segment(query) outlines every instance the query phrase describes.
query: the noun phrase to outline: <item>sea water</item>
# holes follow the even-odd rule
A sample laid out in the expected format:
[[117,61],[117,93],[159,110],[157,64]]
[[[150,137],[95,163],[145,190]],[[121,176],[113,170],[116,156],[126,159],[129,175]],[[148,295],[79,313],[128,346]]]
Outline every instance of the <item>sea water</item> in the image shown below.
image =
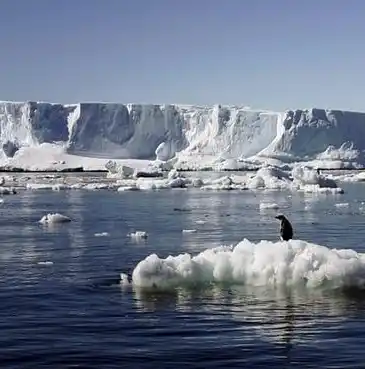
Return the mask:
[[[253,242],[264,240],[277,241],[279,224],[274,217],[278,212],[286,214],[294,226],[295,238],[334,248],[346,248],[365,253],[364,209],[365,193],[363,184],[344,184],[345,195],[323,195],[270,191],[202,191],[198,189],[126,192],[73,190],[59,191],[19,191],[17,195],[4,197],[4,202],[0,204],[1,230],[0,264],[1,271],[0,288],[0,359],[2,368],[80,367],[87,368],[167,368],[290,367],[353,368],[363,366],[365,337],[365,292],[357,291],[346,294],[317,290],[259,288],[228,284],[192,289],[178,288],[170,292],[136,290],[119,284],[120,273],[131,274],[137,263],[154,252],[161,258],[186,253],[195,255],[209,248],[236,244],[246,237]],[[57,212],[72,219],[69,223],[45,225],[38,222],[44,215]],[[129,237],[135,231],[146,231],[147,238]],[[260,207],[261,203],[278,205],[271,208]]]

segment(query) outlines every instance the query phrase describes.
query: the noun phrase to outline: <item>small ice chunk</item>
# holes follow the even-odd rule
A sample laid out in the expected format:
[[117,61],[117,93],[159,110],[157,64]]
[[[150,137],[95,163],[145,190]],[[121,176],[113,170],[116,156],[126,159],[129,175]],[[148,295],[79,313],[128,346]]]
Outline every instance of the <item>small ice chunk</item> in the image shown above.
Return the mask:
[[57,213],[50,213],[46,215],[45,215],[41,218],[39,222],[43,224],[48,224],[63,223],[70,222],[71,220],[70,218],[64,215]]
[[95,233],[94,236],[97,237],[105,237],[109,236],[109,233],[107,232],[103,232],[99,233]]
[[130,285],[129,279],[127,274],[123,273],[120,273],[120,284],[123,285]]
[[194,233],[198,230],[194,229],[183,229],[182,232],[185,233]]
[[349,203],[338,203],[334,205],[338,208],[342,208],[349,207]]
[[53,265],[53,262],[51,261],[40,261],[39,260],[38,265]]
[[147,232],[143,231],[137,231],[135,232],[133,234],[133,232],[128,235],[129,237],[133,238],[142,239],[140,238],[144,239],[147,239],[148,235]]
[[260,203],[260,208],[261,210],[268,209],[272,209],[274,210],[279,209],[279,205],[275,203]]
[[11,187],[1,187],[0,185],[0,194],[4,195],[8,195],[15,194],[17,193],[15,188]]
[[117,192],[135,191],[136,191],[140,190],[139,189],[136,185],[131,185],[133,186],[122,186],[117,188]]
[[172,169],[168,174],[167,178],[170,180],[176,179],[180,177],[182,177],[176,169]]

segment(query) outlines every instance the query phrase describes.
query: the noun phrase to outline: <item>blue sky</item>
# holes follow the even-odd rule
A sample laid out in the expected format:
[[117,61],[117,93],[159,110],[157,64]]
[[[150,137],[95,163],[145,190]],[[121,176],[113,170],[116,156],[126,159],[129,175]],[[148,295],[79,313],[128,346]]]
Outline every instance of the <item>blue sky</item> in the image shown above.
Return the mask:
[[2,47],[0,58],[0,100],[37,100],[67,103],[83,101],[207,104],[242,104],[258,108],[277,110],[316,107],[356,110],[365,111],[365,21],[365,2],[359,0],[141,0],[1,0],[0,40]]

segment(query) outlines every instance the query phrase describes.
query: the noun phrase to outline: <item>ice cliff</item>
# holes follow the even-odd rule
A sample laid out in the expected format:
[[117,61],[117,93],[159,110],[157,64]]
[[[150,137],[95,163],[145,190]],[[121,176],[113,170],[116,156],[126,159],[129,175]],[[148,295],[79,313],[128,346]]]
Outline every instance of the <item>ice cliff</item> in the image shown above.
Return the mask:
[[2,150],[2,160],[17,155],[17,149],[24,147],[36,147],[44,143],[56,143],[64,147],[66,153],[79,156],[116,159],[156,159],[165,161],[175,157],[180,163],[189,161],[214,163],[221,162],[232,163],[249,162],[259,164],[269,160],[276,160],[283,163],[310,162],[317,166],[340,167],[354,167],[365,166],[364,153],[365,113],[317,109],[295,110],[284,112],[255,111],[245,107],[215,105],[211,107],[176,105],[156,105],[85,103],[66,105],[37,102],[0,102],[0,142]]

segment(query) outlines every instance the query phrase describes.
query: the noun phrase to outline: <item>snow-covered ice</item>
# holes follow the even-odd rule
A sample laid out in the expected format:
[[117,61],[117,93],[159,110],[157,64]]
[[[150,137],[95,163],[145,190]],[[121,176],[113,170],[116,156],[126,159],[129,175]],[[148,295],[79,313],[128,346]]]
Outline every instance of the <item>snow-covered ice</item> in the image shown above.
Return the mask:
[[278,204],[274,203],[260,203],[260,210],[276,210],[280,208]]
[[350,249],[331,249],[327,247],[302,240],[292,240],[288,242],[274,242],[263,240],[257,243],[244,239],[236,245],[208,249],[196,255],[186,253],[161,259],[157,254],[151,254],[136,264],[132,274],[132,285],[137,288],[145,288],[166,289],[178,287],[185,287],[218,283],[243,284],[247,286],[256,286],[277,287],[284,286],[291,287],[326,288],[333,289],[349,287],[365,288],[365,255]]
[[0,187],[0,195],[8,195],[15,194],[17,193],[15,188],[13,187]]
[[347,208],[349,207],[349,203],[337,203],[334,205],[338,208]]
[[134,231],[136,232],[131,232],[128,236],[133,239],[147,239],[148,237],[148,233],[144,231]]
[[38,265],[45,265],[46,266],[55,264],[51,261],[40,261],[39,260]]
[[[39,102],[0,102],[0,165],[9,168],[21,168],[27,170],[65,170],[79,168],[86,170],[105,170],[105,165],[109,166],[111,175],[122,173],[125,178],[136,174],[136,169],[144,176],[157,174],[159,170],[183,169],[188,170],[255,170],[269,165],[288,170],[298,163],[314,169],[319,168],[336,169],[365,167],[364,149],[365,113],[318,109],[294,110],[283,112],[250,109],[244,106],[216,106],[85,103],[64,105]],[[154,167],[155,171],[143,172]]]
[[108,237],[109,235],[109,233],[107,232],[102,232],[98,233],[95,233],[94,236],[97,237]]
[[0,187],[0,193],[16,193],[16,189],[37,190],[49,190],[53,191],[68,190],[113,191],[121,192],[166,190],[177,189],[194,189],[204,191],[241,191],[245,190],[252,191],[297,191],[311,193],[342,194],[343,190],[337,183],[344,179],[340,176],[339,181],[335,175],[321,173],[319,175],[316,170],[298,164],[290,171],[285,171],[277,167],[266,165],[257,171],[224,173],[215,174],[194,172],[180,172],[174,169],[164,173],[163,177],[134,177],[122,178],[118,176],[111,178],[103,174],[92,176],[71,175],[65,176],[38,176],[34,177],[20,176],[14,183],[15,187]]
[[71,219],[68,217],[59,213],[51,213],[44,215],[39,222],[43,224],[51,224],[64,223],[71,222]]

